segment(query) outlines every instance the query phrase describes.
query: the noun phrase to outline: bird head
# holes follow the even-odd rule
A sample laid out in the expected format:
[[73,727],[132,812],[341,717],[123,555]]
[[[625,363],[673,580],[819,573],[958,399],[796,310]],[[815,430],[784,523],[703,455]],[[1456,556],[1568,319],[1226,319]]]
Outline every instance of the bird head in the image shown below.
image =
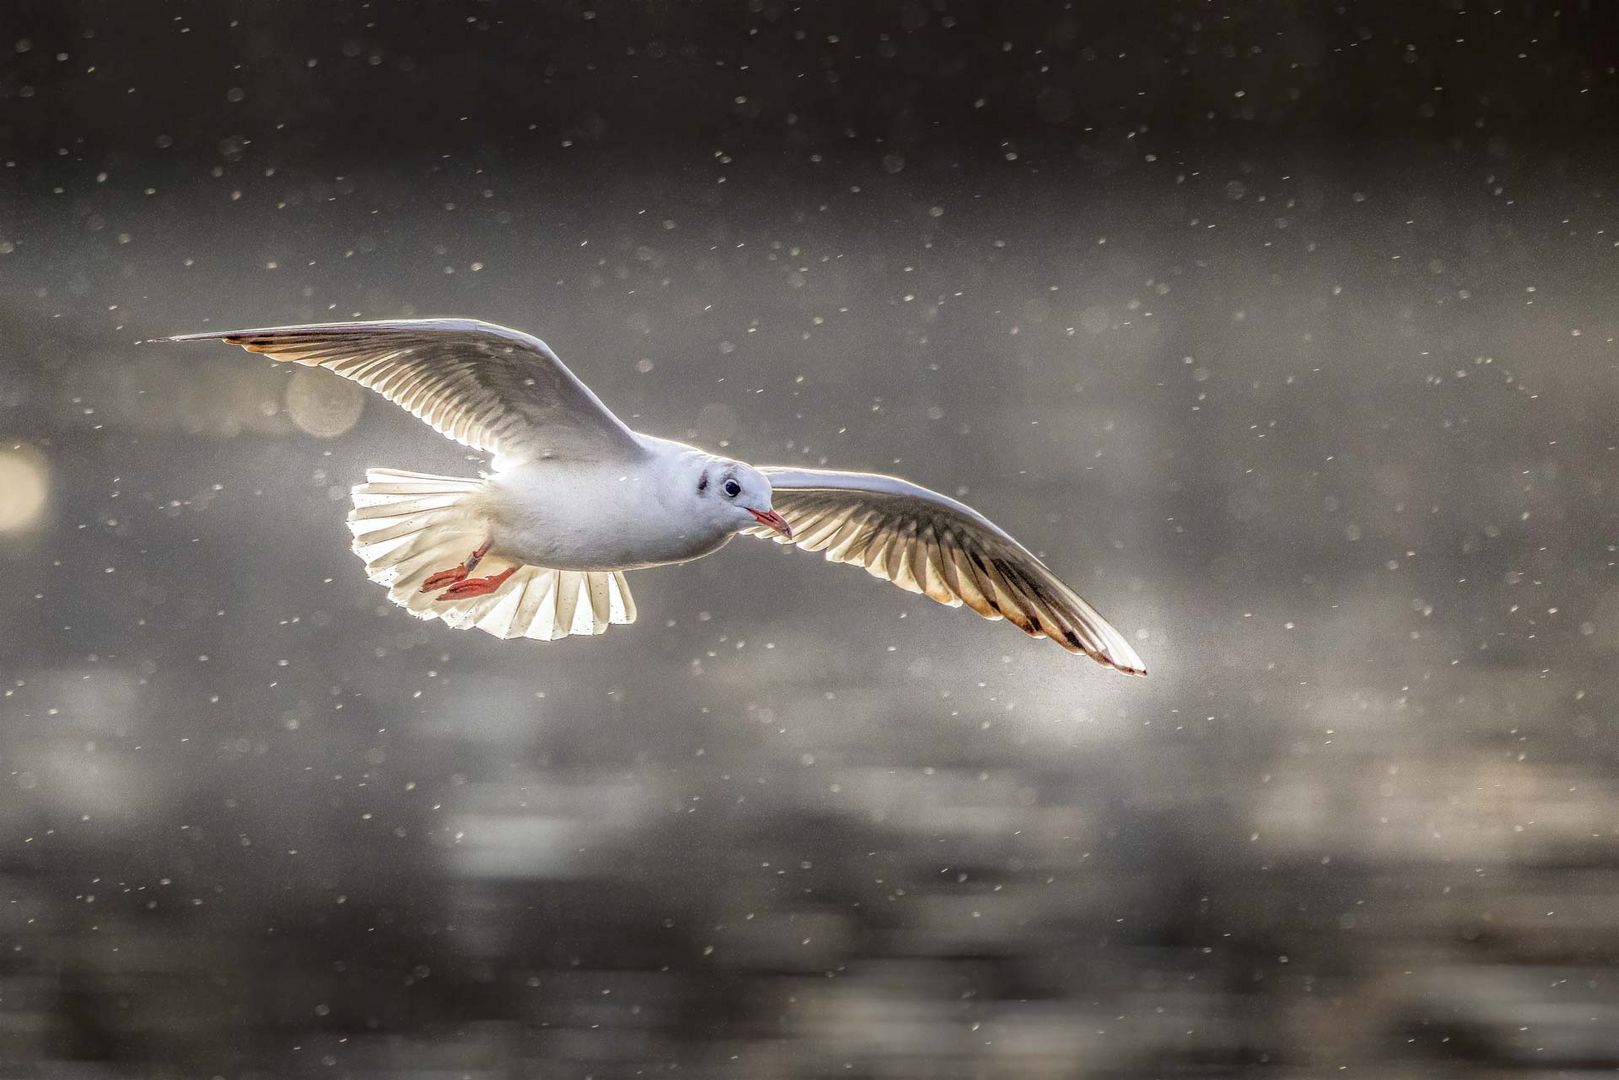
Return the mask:
[[735,531],[760,525],[773,529],[784,537],[791,538],[792,533],[788,522],[772,508],[772,488],[768,479],[757,470],[743,463],[720,458],[709,458],[702,462],[694,482],[695,492],[699,504],[709,515]]

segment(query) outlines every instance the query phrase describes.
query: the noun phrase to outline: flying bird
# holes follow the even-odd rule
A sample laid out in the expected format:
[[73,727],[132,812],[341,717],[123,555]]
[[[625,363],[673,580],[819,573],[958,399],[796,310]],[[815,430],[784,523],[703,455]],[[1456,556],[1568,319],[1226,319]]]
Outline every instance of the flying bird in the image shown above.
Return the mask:
[[1004,618],[1032,636],[1042,636],[1126,674],[1146,675],[1145,666],[1125,638],[1006,531],[954,499],[892,476],[780,466],[758,467],[629,429],[538,337],[466,318],[306,325],[177,335],[171,341],[218,340],[282,361],[320,367],[382,394],[449,438],[493,457],[490,473],[477,479],[373,468],[353,491],[348,524],[369,577],[415,616],[505,637],[548,640],[634,622],[637,610],[623,572],[702,558],[743,532],[818,552],[948,606],[966,605],[990,620]]

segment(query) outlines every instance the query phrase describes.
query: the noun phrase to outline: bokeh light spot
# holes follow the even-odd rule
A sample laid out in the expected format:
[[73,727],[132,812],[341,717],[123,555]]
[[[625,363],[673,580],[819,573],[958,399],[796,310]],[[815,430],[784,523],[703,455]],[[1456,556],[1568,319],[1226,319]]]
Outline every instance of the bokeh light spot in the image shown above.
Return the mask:
[[333,438],[348,432],[359,419],[365,404],[365,391],[358,385],[332,376],[328,373],[310,369],[296,371],[288,382],[286,393],[287,414],[302,431],[320,438]]
[[13,444],[0,450],[0,533],[20,532],[34,526],[42,515],[49,490],[48,470],[44,457],[28,444]]

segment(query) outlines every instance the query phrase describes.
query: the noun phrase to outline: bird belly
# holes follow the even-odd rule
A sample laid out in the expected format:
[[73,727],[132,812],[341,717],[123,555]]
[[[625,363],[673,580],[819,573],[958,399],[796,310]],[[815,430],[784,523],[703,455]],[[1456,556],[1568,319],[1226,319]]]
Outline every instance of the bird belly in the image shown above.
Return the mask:
[[538,474],[518,477],[515,482],[502,482],[503,477],[491,477],[491,551],[527,564],[565,570],[594,571],[624,570],[689,561],[722,548],[733,534],[680,529],[638,490],[639,486],[610,477]]
[[616,536],[606,542],[595,536],[582,536],[557,527],[554,521],[538,523],[538,527],[497,527],[492,537],[492,551],[530,565],[566,570],[589,571],[626,570],[685,562],[712,553],[730,540],[730,534],[716,538]]

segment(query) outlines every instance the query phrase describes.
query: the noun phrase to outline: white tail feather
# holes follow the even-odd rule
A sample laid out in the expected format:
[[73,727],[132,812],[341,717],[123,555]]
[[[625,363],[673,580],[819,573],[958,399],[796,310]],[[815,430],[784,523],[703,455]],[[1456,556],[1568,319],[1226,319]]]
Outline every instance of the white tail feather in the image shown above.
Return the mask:
[[446,602],[435,599],[441,590],[422,593],[422,583],[432,574],[461,563],[488,538],[488,527],[477,507],[486,485],[478,480],[370,468],[366,483],[352,488],[353,507],[348,520],[355,552],[366,562],[367,576],[387,588],[390,599],[421,619],[438,618],[453,628],[476,627],[501,638],[527,637],[542,640],[604,633],[609,625],[633,623],[637,612],[627,584],[621,572],[567,571],[522,564],[492,553],[479,562],[474,574],[485,577],[513,567],[514,571],[495,592]]

